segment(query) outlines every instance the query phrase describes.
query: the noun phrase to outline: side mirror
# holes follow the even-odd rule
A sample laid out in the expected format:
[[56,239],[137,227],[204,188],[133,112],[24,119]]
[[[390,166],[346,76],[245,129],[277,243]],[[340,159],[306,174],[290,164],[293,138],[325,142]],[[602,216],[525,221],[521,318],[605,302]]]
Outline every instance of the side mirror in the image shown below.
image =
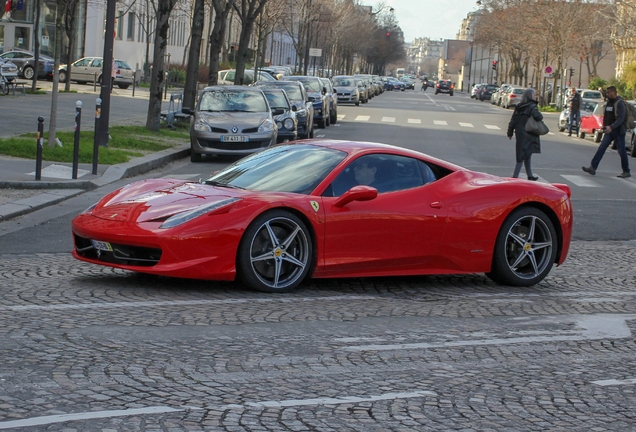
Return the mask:
[[190,115],[194,115],[195,114],[195,110],[187,107],[182,107],[182,113]]
[[355,201],[368,201],[376,198],[378,194],[378,190],[370,186],[362,185],[354,186],[337,199],[333,206],[340,208],[343,207],[349,203]]
[[272,108],[271,111],[272,111],[272,115],[279,115],[284,114],[285,110],[286,109],[280,108]]
[[327,89],[328,88],[324,87],[322,89],[322,94],[325,95],[327,94]]
[[333,92],[333,93],[337,93],[337,91],[334,87]]
[[294,104],[291,108],[292,111],[295,112],[298,110],[296,106]]

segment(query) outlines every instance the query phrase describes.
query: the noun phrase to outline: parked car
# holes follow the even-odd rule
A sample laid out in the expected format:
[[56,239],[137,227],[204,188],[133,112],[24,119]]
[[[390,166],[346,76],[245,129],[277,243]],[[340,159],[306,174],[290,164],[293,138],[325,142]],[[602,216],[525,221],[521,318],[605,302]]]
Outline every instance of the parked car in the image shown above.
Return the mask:
[[435,88],[435,94],[442,93],[447,93],[451,96],[453,96],[454,92],[454,84],[449,80],[439,80],[436,85]]
[[510,89],[510,88],[514,86],[510,84],[502,84],[499,88],[499,90],[497,94],[496,99],[494,102],[495,105],[500,106],[502,105],[502,102],[505,95]]
[[[19,76],[31,80],[35,77],[35,53],[15,48],[10,51],[0,54],[0,58],[11,61],[13,63],[18,67]],[[54,67],[54,58],[40,54],[39,61],[38,73],[37,77],[52,80]]]
[[477,98],[479,93],[479,91],[484,84],[483,83],[479,83],[474,85],[471,90],[471,98]]
[[[311,278],[483,273],[504,287],[538,285],[556,265],[564,264],[569,251],[574,222],[570,186],[499,177],[469,170],[415,151],[389,145],[354,141],[318,140],[278,145],[242,159],[198,182],[166,177],[130,183],[108,194],[72,220],[73,257],[87,263],[159,276],[228,281],[237,279],[252,289],[272,293],[292,291]],[[373,165],[377,187],[366,185],[367,178],[355,174]],[[376,241],[390,235],[390,241]],[[240,86],[237,91],[250,91]]]
[[[100,85],[102,81],[103,61],[102,57],[84,57],[72,63],[70,69],[70,80],[82,84],[96,81]],[[134,70],[130,67],[126,61],[119,59],[115,59],[118,70],[114,78],[114,84],[124,90],[134,83]],[[59,66],[59,82],[66,82],[69,75],[69,67],[64,64]]]
[[293,107],[284,89],[280,88],[261,88],[269,104],[275,122],[278,128],[277,137],[277,143],[297,140],[298,136],[298,123],[296,117],[296,108]]
[[321,81],[326,88],[327,89],[327,93],[329,105],[329,124],[336,124],[338,119],[337,117],[338,99],[337,91],[333,87],[331,81],[327,78],[320,78]]
[[356,79],[352,76],[334,76],[331,80],[334,88],[337,93],[338,103],[353,103],[358,107],[360,103],[360,93],[356,84]]
[[514,107],[520,103],[524,93],[526,89],[519,87],[508,87],[507,91],[503,95],[501,105],[502,107],[507,109],[511,107]]
[[[217,85],[234,85],[236,70],[234,69],[229,69],[227,70],[223,70],[218,72],[217,77]],[[250,85],[254,83],[254,70],[244,70],[243,85]],[[258,73],[258,81],[277,81],[274,77],[265,71],[259,70]]]
[[491,84],[486,84],[481,87],[479,91],[478,99],[481,101],[488,100],[490,100],[492,93],[498,89],[497,85]]
[[268,81],[266,82],[260,81],[252,85],[262,89],[269,88],[284,89],[292,104],[296,109],[296,116],[298,123],[298,134],[299,138],[314,138],[314,113],[313,102],[309,100],[309,97],[303,83],[296,81]]
[[415,88],[415,82],[411,79],[407,77],[403,77],[399,80],[401,81],[405,84],[406,88],[406,89],[410,89],[414,90]]
[[581,116],[579,131],[579,138],[585,138],[586,134],[593,134],[594,138],[594,142],[599,143],[601,142],[603,135],[603,120],[606,103],[601,100],[595,102],[594,110],[589,114],[591,115]]
[[277,127],[266,98],[260,88],[244,86],[212,86],[206,88],[201,92],[195,109],[187,108],[182,108],[183,113],[191,115],[190,135],[191,147],[191,162],[200,162],[203,155],[245,155],[259,151],[276,143],[277,139]]
[[375,97],[376,93],[376,87],[373,83],[371,79],[371,75],[365,74],[356,74],[353,76],[357,79],[362,80],[363,83],[366,90],[368,100],[369,100]]
[[354,77],[360,97],[360,102],[364,104],[368,103],[369,99],[368,90],[367,86],[365,84],[363,79]]
[[[602,101],[590,99],[581,99],[580,117],[582,118],[591,115],[595,110],[597,106]],[[568,107],[564,108],[559,115],[558,124],[558,128],[561,133],[568,129],[568,124],[570,111]]]
[[309,100],[313,102],[314,114],[314,122],[318,122],[319,127],[326,128],[330,123],[329,103],[327,97],[327,90],[319,78],[314,76],[300,76],[287,76],[283,77],[283,80],[288,81],[300,81],[306,88]]

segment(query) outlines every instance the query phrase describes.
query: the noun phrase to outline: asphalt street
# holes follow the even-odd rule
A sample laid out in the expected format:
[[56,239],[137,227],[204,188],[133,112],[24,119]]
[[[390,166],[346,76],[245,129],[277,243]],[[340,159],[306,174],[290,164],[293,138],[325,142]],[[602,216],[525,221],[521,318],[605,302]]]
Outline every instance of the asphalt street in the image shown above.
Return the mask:
[[[542,139],[543,153],[532,159],[540,181],[567,183],[571,188],[576,213],[575,238],[567,261],[535,287],[519,288],[496,285],[484,275],[309,280],[292,294],[273,295],[251,292],[237,282],[214,282],[155,277],[76,262],[71,256],[70,219],[108,192],[133,180],[125,179],[82,194],[51,207],[0,224],[0,426],[0,430],[35,431],[459,431],[636,431],[636,285],[633,181],[614,179],[620,168],[616,152],[608,152],[595,178],[579,171],[596,149],[591,140],[573,139],[557,132]],[[511,113],[456,93],[454,97],[417,92],[386,93],[366,105],[340,107],[338,124],[316,132],[319,137],[387,142],[422,151],[470,168],[509,176],[514,163],[514,144],[504,136]],[[196,180],[232,162],[226,158],[211,158],[195,164],[183,159],[135,178],[169,177]]]

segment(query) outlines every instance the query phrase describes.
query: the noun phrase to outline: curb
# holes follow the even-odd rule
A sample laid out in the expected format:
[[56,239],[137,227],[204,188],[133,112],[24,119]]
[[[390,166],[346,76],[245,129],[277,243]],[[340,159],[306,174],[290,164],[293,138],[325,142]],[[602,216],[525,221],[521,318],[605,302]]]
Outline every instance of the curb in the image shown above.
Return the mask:
[[125,178],[133,177],[153,170],[176,160],[188,157],[190,153],[190,143],[171,149],[134,159],[126,163],[111,166],[98,178],[92,180],[53,182],[29,181],[0,181],[0,187],[4,188],[25,189],[42,189],[47,191],[41,194],[6,204],[0,205],[0,221],[5,221],[58,203],[86,192]]

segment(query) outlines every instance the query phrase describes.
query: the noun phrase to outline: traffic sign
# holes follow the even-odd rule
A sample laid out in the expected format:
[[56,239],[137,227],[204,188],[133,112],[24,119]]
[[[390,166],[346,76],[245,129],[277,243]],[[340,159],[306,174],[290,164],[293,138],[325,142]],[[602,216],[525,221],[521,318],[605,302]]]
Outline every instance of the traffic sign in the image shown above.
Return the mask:
[[550,78],[553,76],[553,72],[554,72],[552,67],[550,66],[546,66],[544,70],[544,78]]
[[310,48],[309,51],[309,56],[312,57],[321,57],[322,53],[322,49],[316,48]]

